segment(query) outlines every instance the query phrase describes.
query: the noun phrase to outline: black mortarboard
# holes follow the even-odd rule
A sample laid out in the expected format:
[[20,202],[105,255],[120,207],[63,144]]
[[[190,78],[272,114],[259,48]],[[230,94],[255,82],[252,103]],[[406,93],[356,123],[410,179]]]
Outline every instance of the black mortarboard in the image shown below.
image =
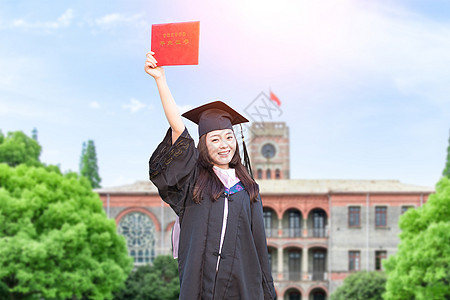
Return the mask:
[[198,107],[184,113],[182,116],[199,125],[198,126],[199,137],[211,131],[225,129],[232,129],[232,126],[242,123],[249,122],[248,120],[230,107],[222,101],[216,101]]
[[[215,130],[232,129],[234,125],[249,122],[246,118],[221,101],[216,101],[197,107],[181,115],[199,125],[198,126],[199,137],[207,133]],[[245,144],[241,125],[241,129],[244,157],[244,165],[251,177],[253,178],[248,152]]]

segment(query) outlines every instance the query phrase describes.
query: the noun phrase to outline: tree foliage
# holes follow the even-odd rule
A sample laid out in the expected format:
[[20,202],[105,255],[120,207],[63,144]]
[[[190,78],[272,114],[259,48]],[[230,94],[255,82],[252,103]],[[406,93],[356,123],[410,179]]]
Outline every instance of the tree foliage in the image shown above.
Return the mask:
[[41,153],[41,147],[36,140],[29,137],[21,131],[9,132],[6,137],[0,132],[0,163],[6,163],[10,166],[16,166],[20,164],[25,164],[31,166],[40,166],[41,164],[39,160],[39,157]]
[[382,296],[385,290],[386,279],[386,275],[382,272],[375,271],[369,272],[365,271],[361,271],[353,274],[344,279],[344,284],[336,290],[333,294],[331,298],[333,300],[357,300],[361,299],[368,300],[383,300]]
[[91,184],[92,188],[99,188],[100,186],[101,179],[99,175],[95,145],[93,140],[89,140],[86,145],[84,141],[82,148],[82,153],[80,163],[80,174],[88,179]]
[[156,257],[151,266],[149,265],[138,267],[135,272],[132,272],[126,282],[126,287],[121,291],[115,294],[114,300],[126,300],[130,299],[143,300],[178,300],[180,291],[177,262],[170,256],[166,255],[162,255]]
[[29,167],[23,164],[15,168],[0,163],[0,281],[9,288],[11,299],[81,299],[82,297],[92,299],[112,299],[112,291],[120,289],[132,268],[132,262],[128,255],[124,238],[117,234],[114,221],[107,218],[102,208],[102,204],[97,194],[92,191],[88,180],[73,173],[61,174],[58,168]]
[[443,173],[442,175],[448,178],[450,178],[450,135],[449,138],[449,145],[447,149],[447,154],[446,165],[443,171]]
[[9,299],[9,297],[8,286],[1,281],[0,282],[0,299]]
[[401,240],[397,254],[385,261],[385,266],[388,277],[385,300],[397,299],[414,300],[450,299],[450,179],[444,176],[436,186],[436,193],[431,195],[425,205],[418,209],[410,210],[401,217],[399,225],[403,231],[400,236]]

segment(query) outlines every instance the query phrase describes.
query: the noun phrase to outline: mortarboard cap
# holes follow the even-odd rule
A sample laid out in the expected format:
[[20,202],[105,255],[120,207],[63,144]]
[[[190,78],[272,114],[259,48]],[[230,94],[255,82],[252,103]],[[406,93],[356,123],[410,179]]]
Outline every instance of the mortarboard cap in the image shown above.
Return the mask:
[[248,120],[230,107],[222,101],[216,101],[198,107],[184,113],[182,116],[199,125],[198,126],[199,137],[211,131],[225,129],[232,129],[232,126],[242,123],[249,122]]
[[[233,125],[249,122],[246,118],[221,101],[216,101],[197,107],[181,115],[199,125],[198,126],[199,137],[211,131],[225,129],[232,129]],[[242,125],[241,127],[242,140],[244,156],[244,166],[247,170],[250,176],[253,177],[250,160],[242,132]]]

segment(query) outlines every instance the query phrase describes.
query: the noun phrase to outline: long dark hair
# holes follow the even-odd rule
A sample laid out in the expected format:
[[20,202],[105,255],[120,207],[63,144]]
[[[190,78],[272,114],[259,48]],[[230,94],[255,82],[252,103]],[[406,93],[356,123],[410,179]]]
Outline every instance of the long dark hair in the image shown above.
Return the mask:
[[[224,189],[223,184],[213,171],[213,162],[209,156],[206,141],[206,133],[199,138],[198,148],[199,154],[197,165],[198,176],[195,185],[193,195],[193,201],[196,203],[200,203],[205,198],[210,196],[214,202],[219,198]],[[236,175],[244,186],[252,202],[257,201],[259,190],[258,186],[254,180],[248,173],[241,161],[238,144],[236,139],[236,148],[235,153],[228,166],[235,169]]]

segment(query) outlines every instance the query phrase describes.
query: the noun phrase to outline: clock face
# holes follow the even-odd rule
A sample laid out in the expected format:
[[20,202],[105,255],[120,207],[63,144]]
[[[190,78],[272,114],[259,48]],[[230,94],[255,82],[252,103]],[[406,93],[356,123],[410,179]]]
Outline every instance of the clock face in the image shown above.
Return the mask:
[[262,150],[262,154],[265,158],[269,159],[274,157],[276,153],[276,150],[273,144],[268,143],[264,145],[263,144]]

